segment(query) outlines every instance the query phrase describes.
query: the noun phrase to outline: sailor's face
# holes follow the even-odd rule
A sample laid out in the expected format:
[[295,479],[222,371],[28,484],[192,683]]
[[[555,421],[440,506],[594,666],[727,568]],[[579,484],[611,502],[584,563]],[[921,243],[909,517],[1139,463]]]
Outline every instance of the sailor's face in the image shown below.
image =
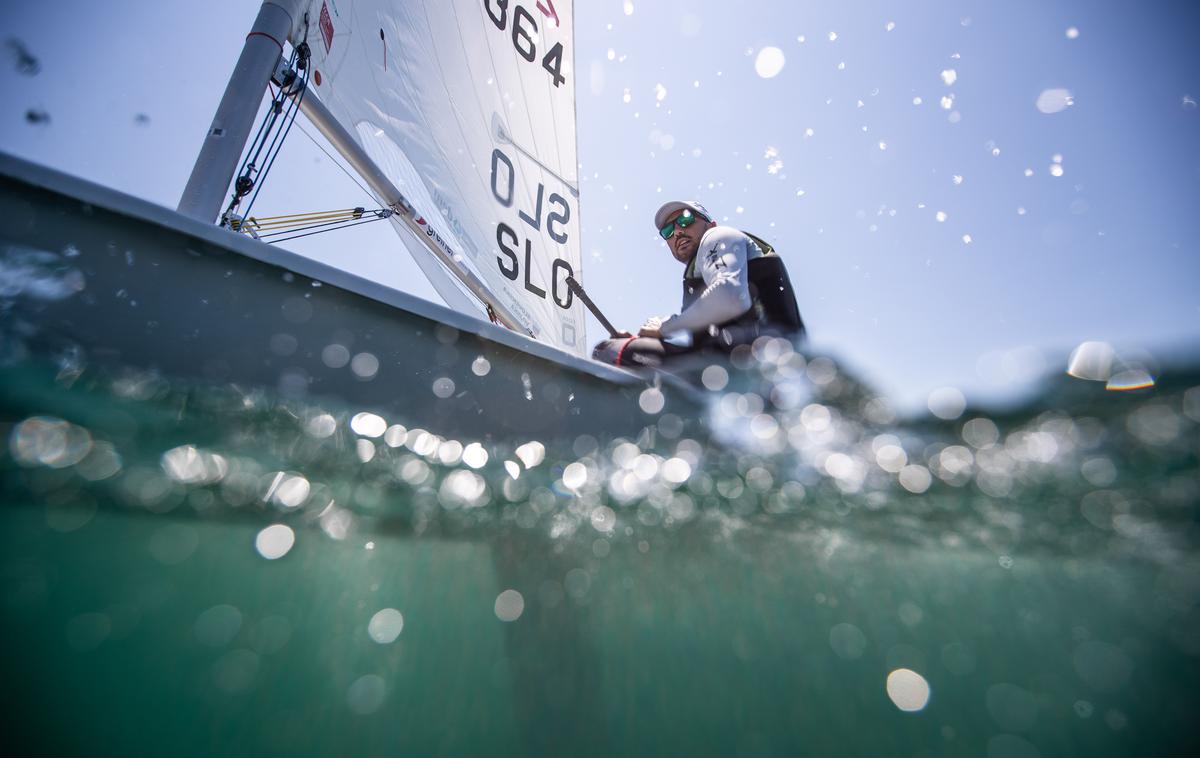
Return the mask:
[[[681,263],[687,264],[697,252],[701,238],[708,229],[715,226],[715,222],[709,221],[701,217],[697,217],[696,221],[685,227],[681,227],[676,223],[672,236],[666,240],[674,258]],[[668,223],[673,223],[685,213],[691,213],[686,208],[669,217]]]

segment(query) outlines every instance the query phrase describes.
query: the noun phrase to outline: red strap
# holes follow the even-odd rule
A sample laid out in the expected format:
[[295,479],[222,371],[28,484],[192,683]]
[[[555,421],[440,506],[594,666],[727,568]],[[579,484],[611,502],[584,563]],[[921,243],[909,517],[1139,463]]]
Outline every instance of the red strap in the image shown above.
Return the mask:
[[283,50],[283,46],[277,39],[270,35],[263,32],[253,31],[247,35],[247,40],[251,37],[260,36],[270,40],[280,47],[281,54]]
[[622,346],[618,352],[617,357],[615,363],[616,366],[622,366],[622,358],[626,349],[637,337],[630,337]]

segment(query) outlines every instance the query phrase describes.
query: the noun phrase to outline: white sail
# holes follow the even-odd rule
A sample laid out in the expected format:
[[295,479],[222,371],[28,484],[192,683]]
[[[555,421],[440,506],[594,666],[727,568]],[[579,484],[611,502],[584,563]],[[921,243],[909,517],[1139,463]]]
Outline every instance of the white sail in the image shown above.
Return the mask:
[[[312,0],[307,6],[307,41],[312,50],[310,87],[450,247],[464,258],[495,295],[538,339],[580,355],[586,347],[582,307],[564,283],[569,274],[581,279],[573,59],[573,8],[570,0]],[[423,246],[402,233],[402,238],[452,307],[459,308],[465,294],[448,292],[437,278],[441,270]]]

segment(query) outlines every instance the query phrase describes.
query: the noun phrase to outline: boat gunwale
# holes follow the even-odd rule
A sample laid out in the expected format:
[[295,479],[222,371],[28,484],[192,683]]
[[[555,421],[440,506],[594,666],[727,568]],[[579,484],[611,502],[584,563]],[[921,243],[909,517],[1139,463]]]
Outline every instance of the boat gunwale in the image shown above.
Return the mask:
[[388,306],[475,335],[480,338],[600,379],[625,387],[648,384],[646,379],[631,372],[576,356],[532,338],[290,251],[184,215],[174,210],[97,183],[0,151],[0,175],[29,185],[61,194],[120,216],[189,236],[216,247]]

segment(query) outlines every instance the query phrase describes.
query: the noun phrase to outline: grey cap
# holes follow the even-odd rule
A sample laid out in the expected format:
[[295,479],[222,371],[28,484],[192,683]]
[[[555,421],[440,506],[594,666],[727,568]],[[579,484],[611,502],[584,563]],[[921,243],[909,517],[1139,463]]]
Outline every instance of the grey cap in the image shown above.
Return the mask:
[[690,209],[694,213],[707,219],[712,221],[712,216],[703,205],[696,201],[670,201],[661,206],[656,212],[654,217],[656,230],[661,229],[666,223],[667,218],[674,212],[685,209]]

